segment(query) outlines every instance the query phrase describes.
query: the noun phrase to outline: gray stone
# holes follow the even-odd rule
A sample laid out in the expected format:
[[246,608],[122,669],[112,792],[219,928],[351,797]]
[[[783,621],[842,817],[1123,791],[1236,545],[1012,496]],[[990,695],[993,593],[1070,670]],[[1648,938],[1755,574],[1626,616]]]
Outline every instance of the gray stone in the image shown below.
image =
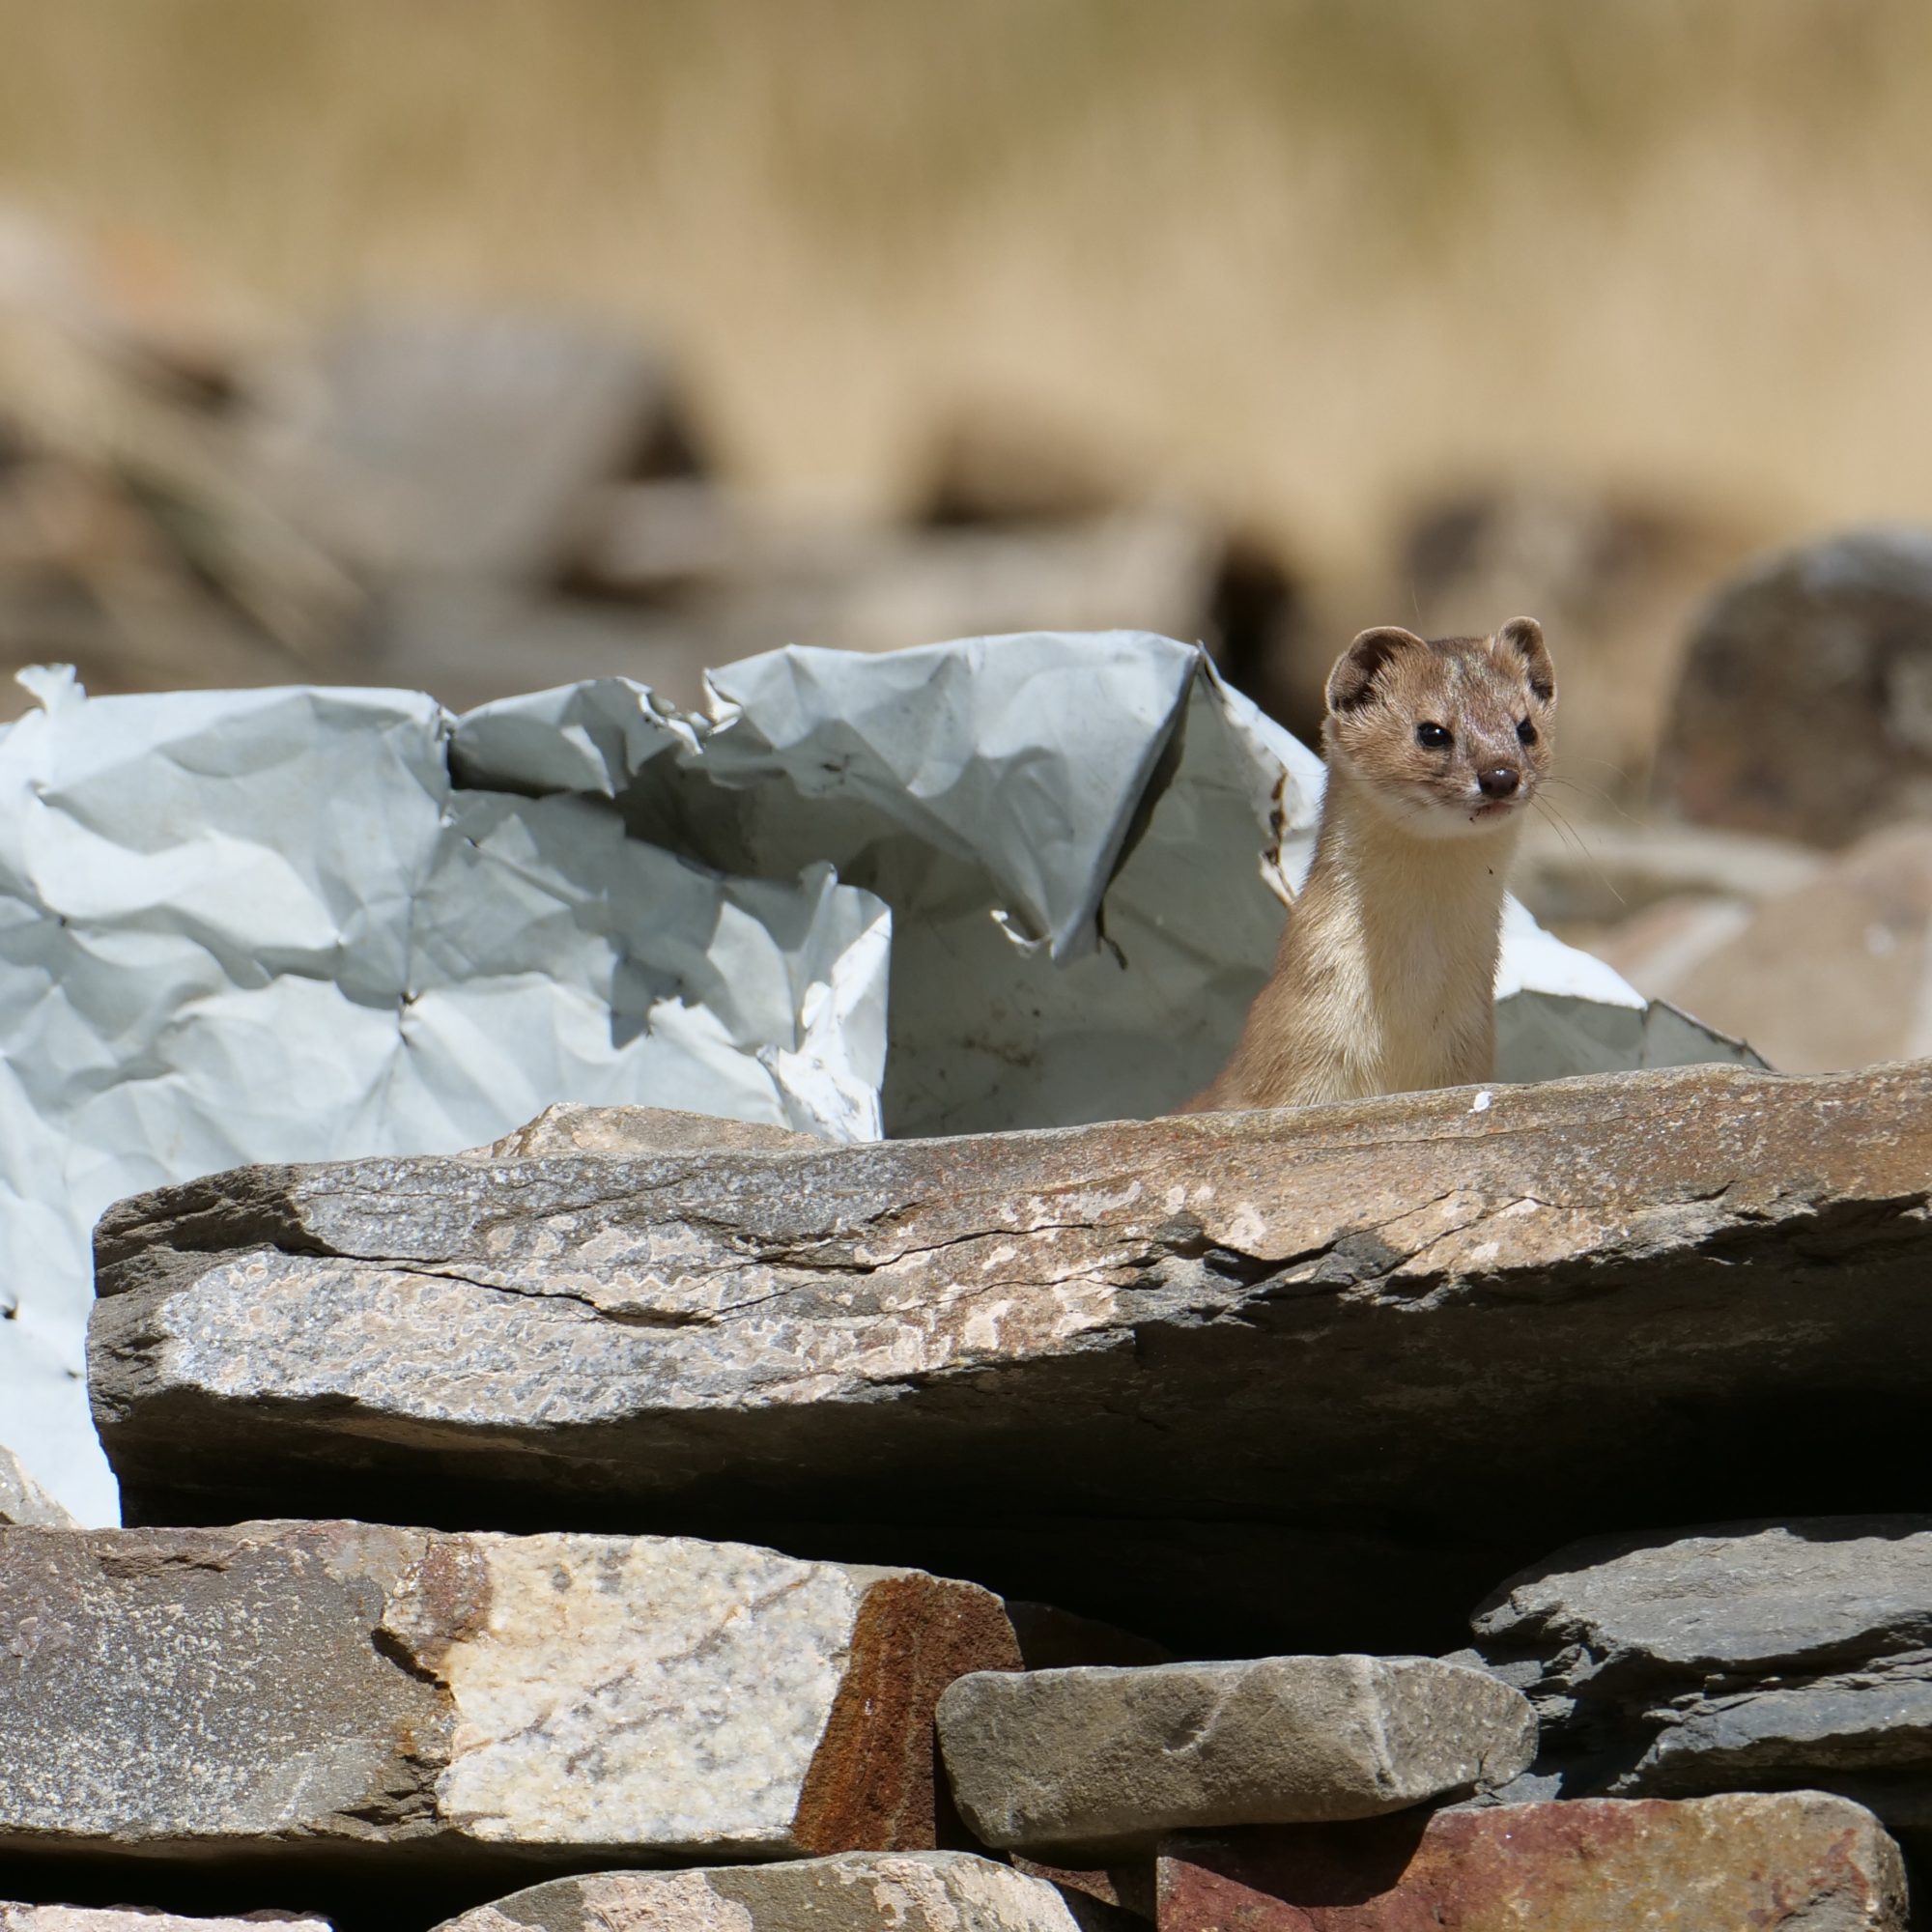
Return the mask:
[[0,1525],[24,1525],[45,1527],[78,1527],[71,1514],[34,1480],[12,1450],[0,1444]]
[[1746,1036],[1772,1063],[1789,1071],[1807,1072],[1863,1065],[1932,1052],[1932,825],[1904,823],[1864,837],[1808,882],[1760,903],[1735,930],[1666,977],[1648,973],[1643,990],[1659,992],[1718,1027]]
[[929,1852],[922,1854],[854,1854],[753,1866],[701,1867],[671,1872],[609,1872],[550,1881],[446,1920],[438,1932],[1078,1932],[1079,1922],[1053,1885],[966,1852]]
[[947,1775],[962,1816],[984,1843],[1066,1862],[1103,1863],[1153,1845],[1164,1833],[1190,1828],[1326,1821],[1373,1816],[1517,1776],[1536,1754],[1536,1723],[1527,1701],[1482,1670],[1428,1660],[1339,1655],[1129,1668],[1091,1667],[961,1677],[941,1697],[937,1721]]
[[1507,1583],[1471,1620],[1483,1649],[1534,1653],[1551,1659],[1555,1679],[1576,1688],[1595,1678],[1660,1680],[1725,1673],[1817,1670],[1890,1652],[1932,1647],[1932,1518],[1823,1519],[1581,1542]]
[[936,1817],[930,1715],[942,1686],[966,1670],[1018,1664],[1017,1649],[996,1599],[919,1574],[804,1563],[752,1547],[671,1538],[459,1535],[337,1521],[161,1531],[0,1530],[0,1719],[9,1775],[0,1784],[0,1851],[260,1854],[331,1843],[689,1859],[929,1847]]
[[[1920,1363],[1932,1341],[1932,1065],[1803,1081],[1707,1067],[1408,1095],[1347,1106],[833,1148],[366,1161],[240,1170],[123,1202],[100,1222],[90,1363],[94,1407],[132,1521],[393,1512],[397,1484],[437,1520],[703,1511],[707,1528],[844,1522],[976,1535],[991,1578],[1010,1522],[1263,1525],[1291,1552],[1259,1589],[1231,1575],[1227,1595],[1257,1609],[1236,1651],[1357,1648],[1399,1574],[1406,1628],[1378,1627],[1378,1649],[1445,1649],[1484,1583],[1564,1541],[1578,1520],[1706,1520],[1883,1502],[1932,1447]],[[1190,1644],[1176,1619],[1145,1620],[1125,1592],[1081,1600],[1073,1565],[1041,1583],[1016,1565],[997,1584]],[[837,1554],[898,1556],[888,1534]],[[1134,1545],[1143,1569],[1160,1569],[1158,1540]],[[1427,1562],[1389,1563],[1394,1533]],[[1726,1454],[1709,1454],[1712,1416],[1724,1417]],[[1221,1581],[1189,1593],[1213,1615]]]
[[1735,1788],[1820,1787],[1857,1798],[1900,1831],[1923,1831],[1932,1795],[1932,1518],[1809,1520],[1577,1545],[1507,1585],[1474,1619],[1481,1655],[1532,1697],[1545,1723],[1546,1769],[1561,1776],[1564,1791],[1675,1796]]
[[1915,1774],[1920,1806],[1932,1787],[1932,1659],[1923,1655],[1895,1672],[1878,1668],[1812,1683],[1677,1699],[1637,1766],[1612,1781],[1616,1791],[1671,1794],[1796,1782],[1829,1785],[1841,1773]]

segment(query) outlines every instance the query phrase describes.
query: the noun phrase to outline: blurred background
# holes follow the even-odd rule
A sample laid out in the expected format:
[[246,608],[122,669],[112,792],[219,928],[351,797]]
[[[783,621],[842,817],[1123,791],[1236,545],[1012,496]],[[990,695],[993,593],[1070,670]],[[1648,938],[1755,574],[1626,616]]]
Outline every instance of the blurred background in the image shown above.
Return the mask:
[[701,667],[791,641],[879,649],[975,633],[1130,625],[1205,640],[1235,683],[1309,737],[1327,663],[1365,623],[1482,631],[1521,610],[1545,621],[1563,684],[1559,785],[1518,875],[1532,909],[1630,975],[1799,1069],[1932,1050],[1932,12],[1911,0],[1463,0],[984,1],[942,10],[889,0],[0,0],[0,668],[71,660],[95,693],[297,680],[402,683],[461,708],[512,692],[613,672],[696,703]]

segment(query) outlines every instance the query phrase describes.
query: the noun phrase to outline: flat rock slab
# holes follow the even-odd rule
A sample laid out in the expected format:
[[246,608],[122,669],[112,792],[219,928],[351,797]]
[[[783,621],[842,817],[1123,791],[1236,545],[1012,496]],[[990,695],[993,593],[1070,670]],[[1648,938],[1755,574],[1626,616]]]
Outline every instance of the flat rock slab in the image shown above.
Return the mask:
[[659,1872],[611,1872],[554,1880],[468,1912],[439,1927],[438,1932],[1078,1932],[1079,1923],[1054,1886],[969,1853],[931,1852],[923,1854],[850,1854],[799,1861]]
[[978,1673],[954,1681],[939,1701],[938,1725],[945,1769],[961,1814],[982,1842],[1072,1865],[1123,1859],[1178,1829],[1364,1818],[1517,1777],[1536,1755],[1537,1727],[1527,1700],[1480,1669],[1430,1660],[1336,1656],[1144,1667],[1079,1667],[1010,1674]]
[[1471,1619],[1479,1640],[1498,1653],[1541,1655],[1571,1688],[1721,1676],[1811,1673],[1893,1654],[1932,1650],[1932,1516],[1797,1520],[1591,1540],[1567,1547],[1504,1585]]
[[0,1530],[1,1851],[230,1855],[386,1845],[469,1854],[621,1854],[642,1861],[929,1847],[934,1841],[933,1707],[943,1687],[964,1671],[1019,1663],[1004,1610],[983,1591],[919,1574],[805,1563],[745,1546],[653,1538],[459,1535],[335,1521],[162,1531]]
[[1629,1932],[1639,1926],[1703,1932],[1904,1932],[1906,1883],[1898,1849],[1868,1811],[1841,1799],[1802,1791],[1783,1795],[1737,1794],[1692,1801],[1584,1801],[1454,1810],[1351,1826],[1301,1828],[1174,1841],[1157,1864],[1159,1932]]
[[1559,1777],[1565,1793],[1684,1795],[1746,1787],[1816,1786],[1859,1798],[1895,1829],[1922,1832],[1932,1825],[1932,1517],[1808,1519],[1572,1545],[1503,1586],[1473,1619],[1481,1659],[1530,1693],[1546,1724],[1544,1774]]
[[704,1527],[810,1517],[997,1523],[1010,1516],[1270,1521],[1405,1537],[1451,1578],[1431,1630],[1395,1647],[1444,1648],[1468,1607],[1468,1543],[1510,1552],[1491,1579],[1574,1535],[1577,1524],[1902,1506],[1932,1439],[1920,1366],[1932,1344],[1932,1063],[1785,1079],[1717,1066],[1391,1097],[1355,1105],[814,1150],[696,1147],[615,1156],[537,1138],[548,1152],[244,1169],[123,1202],[99,1223],[90,1366],[96,1413],[133,1520],[231,1520],[245,1513],[390,1515],[400,1482],[417,1519],[458,1526]]
[[331,1932],[329,1921],[310,1915],[269,1910],[235,1916],[192,1917],[142,1907],[106,1907],[25,1904],[0,1901],[0,1932],[263,1932],[263,1928],[280,1928],[280,1932]]

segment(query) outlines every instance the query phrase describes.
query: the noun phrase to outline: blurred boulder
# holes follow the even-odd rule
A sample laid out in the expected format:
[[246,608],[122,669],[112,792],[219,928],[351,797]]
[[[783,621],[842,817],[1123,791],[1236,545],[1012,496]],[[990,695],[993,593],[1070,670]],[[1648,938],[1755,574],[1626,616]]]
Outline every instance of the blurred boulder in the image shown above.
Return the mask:
[[960,414],[934,437],[922,477],[912,490],[912,521],[919,526],[938,528],[996,525],[1022,526],[1090,519],[1146,495],[1145,485],[1122,463],[1108,460],[1076,433],[996,408]]
[[1659,794],[1690,820],[1838,847],[1892,818],[1932,815],[1932,530],[1872,526],[1804,545],[1758,562],[1722,588],[1704,611],[1691,633],[1660,757]]
[[250,683],[300,674],[342,639],[357,609],[356,589],[328,554],[263,490],[237,404],[252,356],[247,332],[163,276],[131,273],[128,258],[69,241],[35,221],[0,210],[0,666],[70,658],[99,691],[159,684]]
[[1208,637],[1221,537],[1208,521],[1187,512],[1148,506],[1120,509],[1082,523],[1031,529],[967,527],[946,532],[907,532],[884,536],[859,570],[781,584],[747,585],[722,616],[738,636],[756,635],[773,643],[790,639],[876,652],[953,637],[1052,631],[1140,629],[1193,641]]
[[1551,639],[1563,700],[1559,735],[1562,797],[1634,799],[1643,793],[1689,622],[1712,582],[1748,550],[1748,535],[1720,515],[1664,497],[1533,476],[1479,481],[1422,497],[1396,525],[1386,563],[1329,601],[1329,615],[1298,662],[1295,702],[1278,715],[1303,736],[1320,726],[1322,681],[1334,655],[1357,628],[1395,621],[1432,637],[1483,634],[1519,611],[1538,616]]
[[[1101,525],[1134,509],[1176,529],[1193,525],[1205,547],[1199,567],[1206,581],[1168,603],[1185,603],[1186,618],[1176,628],[1143,615],[1109,616],[1106,623],[1156,630],[1205,643],[1225,676],[1273,715],[1282,716],[1292,683],[1292,644],[1304,611],[1301,589],[1278,546],[1259,532],[1155,492],[1127,464],[1107,457],[1074,432],[997,410],[964,414],[937,435],[923,481],[914,494],[914,523],[928,529],[1021,532]],[[1046,628],[1041,619],[1003,628]],[[1120,591],[1132,595],[1131,580]]]
[[1790,842],[1683,825],[1593,823],[1581,831],[1547,817],[1527,825],[1510,873],[1510,888],[1543,923],[1567,927],[1584,922],[1615,924],[1664,901],[1694,895],[1752,903],[1805,883],[1827,863],[1815,849]]
[[1715,892],[1686,891],[1653,900],[1623,920],[1596,929],[1568,928],[1570,937],[1639,988],[1680,984],[1696,967],[1749,926],[1754,909],[1747,900]]
[[1771,1065],[1791,1073],[1840,1070],[1932,1053],[1932,825],[1905,825],[1874,834],[1804,881],[1749,905],[1738,897],[1705,893],[1661,901],[1588,943],[1645,994],[1683,1006],[1719,1029],[1748,1040]]
[[1143,629],[1190,640],[1213,640],[1228,565],[1229,537],[1211,519],[1186,509],[1156,504],[1123,506],[1085,519],[1028,526],[992,524],[927,528],[802,523],[781,517],[738,494],[645,484],[601,493],[586,517],[582,543],[569,567],[569,582],[609,606],[621,603],[677,619],[702,637],[712,665],[789,642],[877,652],[952,638],[1056,630]]
[[674,611],[549,595],[537,587],[484,576],[426,575],[393,580],[375,590],[354,657],[344,657],[340,673],[352,681],[428,692],[455,713],[505,696],[597,677],[628,677],[648,686],[674,704],[693,708],[701,702],[703,670],[717,662],[714,634]]
[[668,363],[626,336],[552,318],[511,313],[371,313],[326,337],[309,365],[288,373],[280,400],[279,441],[311,514],[327,525],[343,552],[377,574],[429,571],[546,582],[559,568],[585,493],[605,483],[696,477],[705,470],[688,405]]

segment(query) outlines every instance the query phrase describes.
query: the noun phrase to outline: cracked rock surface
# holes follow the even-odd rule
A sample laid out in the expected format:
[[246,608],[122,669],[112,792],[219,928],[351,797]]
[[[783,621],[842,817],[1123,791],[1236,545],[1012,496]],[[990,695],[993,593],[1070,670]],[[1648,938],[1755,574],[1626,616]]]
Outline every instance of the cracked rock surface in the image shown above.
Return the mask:
[[1803,1791],[1784,1795],[1738,1794],[1689,1801],[1579,1801],[1413,1814],[1361,1824],[1173,1839],[1157,1863],[1160,1932],[1415,1932],[1450,1926],[1461,1932],[1627,1932],[1643,1927],[1701,1932],[1902,1932],[1907,1925],[1906,1881],[1897,1848],[1867,1810],[1838,1798]]
[[264,1927],[280,1927],[282,1932],[330,1932],[329,1921],[310,1915],[268,1910],[216,1918],[189,1917],[143,1907],[98,1907],[0,1902],[0,1932],[261,1932]]
[[550,1881],[461,1915],[439,1932],[1078,1932],[1078,1923],[1058,1890],[1050,1884],[975,1855],[955,1851],[909,1855],[854,1854],[756,1866],[701,1867],[672,1872],[611,1872]]
[[1532,1697],[1545,1725],[1545,1754],[1537,1774],[1561,1792],[1678,1795],[1732,1789],[1813,1786],[1858,1798],[1898,1831],[1932,1829],[1932,1517],[1800,1519],[1577,1543],[1504,1584],[1473,1619],[1479,1658]]
[[1164,1833],[1188,1828],[1363,1818],[1515,1778],[1536,1753],[1536,1722],[1526,1699],[1481,1670],[1432,1660],[1336,1656],[1133,1668],[1087,1667],[961,1677],[941,1697],[937,1721],[946,1772],[961,1813],[982,1842],[1069,1865],[1101,1864],[1151,1847]]
[[667,1538],[460,1535],[339,1521],[252,1523],[222,1530],[0,1530],[0,1851],[255,1852],[321,1843],[625,1852],[646,1861],[704,1853],[761,1858],[932,1845],[935,1803],[931,1711],[944,1685],[965,1670],[1017,1666],[1018,1653],[1000,1604],[981,1590],[919,1574],[805,1563],[747,1546]]
[[[758,1536],[804,1518],[918,1525],[930,1542],[818,1543],[838,1555],[901,1554],[1014,1521],[1267,1525],[1427,1548],[1410,1598],[1435,1622],[1378,1644],[1437,1650],[1487,1584],[1576,1533],[1576,1525],[1890,1506],[1932,1439],[1916,1363],[1932,1341],[1932,1062],[1791,1079],[1717,1066],[1408,1095],[1352,1105],[864,1146],[713,1144],[683,1129],[572,1119],[464,1156],[244,1169],[122,1202],[100,1221],[90,1366],[95,1409],[132,1520],[221,1520],[255,1512],[385,1515],[403,1480],[416,1519],[451,1526],[701,1526]],[[1385,1569],[1325,1625],[1238,1632],[1233,1650],[1342,1649],[1389,1590]],[[1320,1553],[1264,1583],[1286,1617],[1351,1586],[1350,1555]],[[991,1550],[980,1574],[1008,1595],[1067,1595]],[[1139,1623],[1132,1601],[1086,1599],[1070,1606]],[[1846,1429],[1863,1444],[1860,1493],[1847,1495]],[[1215,1598],[1257,1594],[1231,1573]]]

